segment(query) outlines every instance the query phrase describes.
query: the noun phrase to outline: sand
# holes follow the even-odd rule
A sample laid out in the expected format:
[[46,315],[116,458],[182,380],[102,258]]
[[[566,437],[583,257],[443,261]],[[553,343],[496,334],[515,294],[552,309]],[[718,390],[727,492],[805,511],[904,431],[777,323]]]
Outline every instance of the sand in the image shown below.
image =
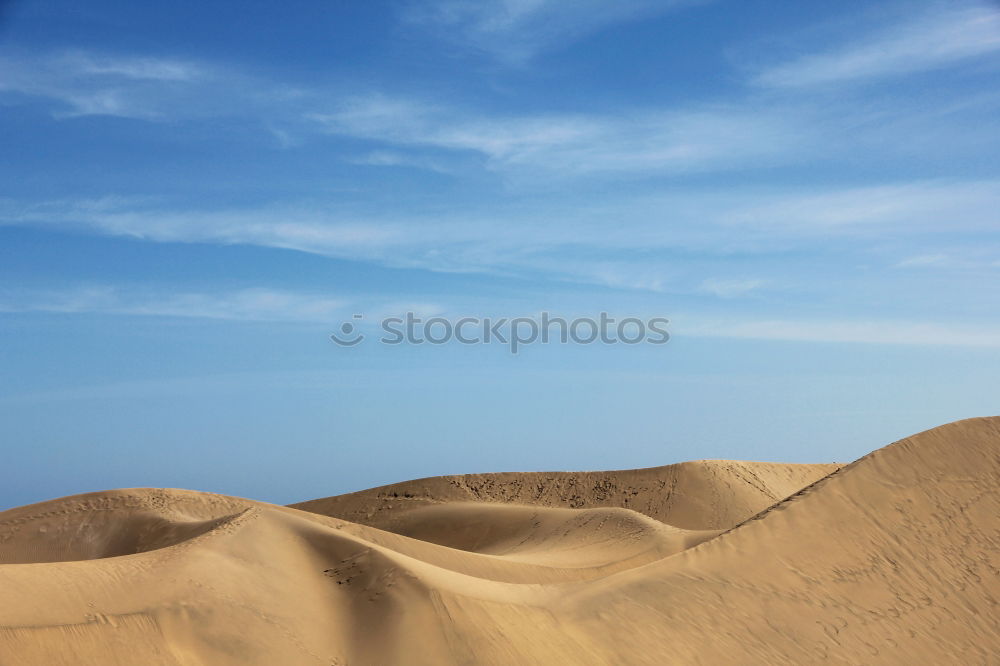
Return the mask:
[[239,498],[181,490],[131,489],[79,495],[0,512],[0,665],[163,664],[207,665],[484,664],[1000,664],[1000,417],[955,422],[891,444],[847,466],[701,461],[633,471],[487,474],[423,479],[285,507]]

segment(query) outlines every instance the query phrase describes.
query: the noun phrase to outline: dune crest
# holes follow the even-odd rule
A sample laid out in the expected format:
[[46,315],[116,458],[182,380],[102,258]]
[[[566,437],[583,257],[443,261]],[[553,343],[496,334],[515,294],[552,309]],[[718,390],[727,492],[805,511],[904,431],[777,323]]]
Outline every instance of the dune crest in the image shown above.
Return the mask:
[[621,472],[486,474],[424,479],[283,507],[243,499],[181,490],[132,489],[76,496],[0,512],[0,662],[3,666],[77,664],[481,664],[846,663],[989,663],[1000,651],[997,600],[1000,596],[1000,417],[956,422],[897,442],[846,466],[705,461]]
[[427,478],[291,505],[295,508],[376,526],[398,519],[399,515],[417,507],[446,502],[477,502],[495,504],[518,504],[542,507],[581,508],[611,507],[630,509],[663,523],[686,529],[726,529],[840,467],[836,464],[789,464],[706,460],[642,469],[604,472],[559,472],[476,474]]

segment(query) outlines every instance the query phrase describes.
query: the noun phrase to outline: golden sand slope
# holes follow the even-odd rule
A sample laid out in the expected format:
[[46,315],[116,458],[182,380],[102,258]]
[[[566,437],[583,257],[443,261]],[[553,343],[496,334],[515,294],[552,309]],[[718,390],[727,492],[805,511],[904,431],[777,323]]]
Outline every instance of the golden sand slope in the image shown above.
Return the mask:
[[449,502],[474,502],[572,508],[616,507],[630,509],[667,524],[688,529],[726,529],[840,467],[835,464],[802,465],[727,461],[697,461],[646,469],[604,472],[505,473],[436,477],[400,483],[364,491],[296,504],[295,508],[380,527],[413,508]]
[[427,479],[286,507],[203,493],[171,490],[121,490],[72,497],[0,512],[0,662],[1,666],[78,664],[261,664],[587,664],[962,663],[996,663],[1000,648],[1000,496],[1000,419],[976,419],[951,424],[890,445],[846,467],[702,462],[623,472],[480,475]]

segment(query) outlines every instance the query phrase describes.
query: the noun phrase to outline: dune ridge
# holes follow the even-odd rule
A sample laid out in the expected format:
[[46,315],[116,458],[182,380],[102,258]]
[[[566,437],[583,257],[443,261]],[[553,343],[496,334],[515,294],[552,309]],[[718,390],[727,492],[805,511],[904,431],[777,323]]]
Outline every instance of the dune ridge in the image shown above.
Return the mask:
[[615,507],[634,510],[660,522],[687,529],[723,529],[760,510],[811,482],[839,468],[838,464],[792,464],[704,460],[650,468],[604,472],[543,472],[476,474],[435,477],[404,482],[353,493],[293,504],[295,508],[376,526],[418,506],[447,502],[475,502],[573,508]]
[[422,479],[284,507],[245,499],[182,490],[132,489],[80,495],[0,512],[0,665],[79,664],[609,664],[994,663],[1000,652],[1000,492],[1000,417],[959,421],[898,441],[846,466],[704,461],[629,471],[483,474]]

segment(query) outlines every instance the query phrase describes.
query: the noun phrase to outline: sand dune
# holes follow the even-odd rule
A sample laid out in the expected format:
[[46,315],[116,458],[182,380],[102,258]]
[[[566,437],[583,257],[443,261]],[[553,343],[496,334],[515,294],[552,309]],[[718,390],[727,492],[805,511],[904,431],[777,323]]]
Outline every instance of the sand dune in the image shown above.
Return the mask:
[[554,664],[997,663],[1000,652],[1000,418],[959,421],[892,444],[847,466],[706,461],[620,472],[489,474],[425,479],[284,507],[237,498],[178,490],[118,490],[60,499],[0,512],[0,665],[136,664]]
[[295,508],[379,527],[415,507],[446,502],[474,502],[572,508],[613,507],[631,509],[661,522],[688,529],[726,529],[841,466],[834,464],[804,465],[725,461],[697,461],[646,469],[604,472],[507,473],[436,477],[401,483],[359,492],[295,504]]

